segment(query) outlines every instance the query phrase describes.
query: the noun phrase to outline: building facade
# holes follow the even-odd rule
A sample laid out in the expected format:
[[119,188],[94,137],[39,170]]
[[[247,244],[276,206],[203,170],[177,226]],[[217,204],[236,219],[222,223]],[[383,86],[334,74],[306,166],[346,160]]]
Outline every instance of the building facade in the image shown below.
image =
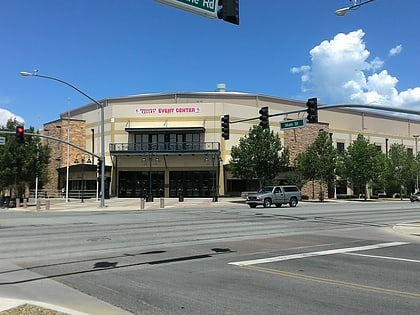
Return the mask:
[[[328,131],[335,147],[340,151],[345,150],[361,133],[385,153],[393,143],[402,144],[414,152],[417,148],[417,137],[420,133],[420,120],[398,116],[393,113],[381,113],[358,109],[319,109],[319,124],[308,124],[302,128],[280,130],[280,123],[285,120],[306,118],[306,102],[254,94],[227,92],[223,89],[215,92],[148,94],[106,99],[100,102],[104,107],[104,115],[106,171],[106,196],[125,198],[138,197],[150,198],[157,197],[216,197],[224,195],[239,195],[244,191],[256,189],[256,182],[248,182],[233,177],[228,168],[231,147],[238,144],[240,138],[246,135],[252,126],[259,123],[259,109],[268,105],[270,116],[270,128],[279,134],[284,145],[289,148],[292,160],[313,141],[320,130]],[[94,154],[89,155],[63,143],[50,143],[52,150],[49,190],[58,192],[64,188],[76,195],[82,192],[90,198],[99,192],[95,154],[100,153],[101,133],[100,110],[96,104],[88,104],[62,114],[59,120],[44,124],[44,134],[75,144]],[[224,140],[221,136],[221,115],[230,114],[230,140]]]

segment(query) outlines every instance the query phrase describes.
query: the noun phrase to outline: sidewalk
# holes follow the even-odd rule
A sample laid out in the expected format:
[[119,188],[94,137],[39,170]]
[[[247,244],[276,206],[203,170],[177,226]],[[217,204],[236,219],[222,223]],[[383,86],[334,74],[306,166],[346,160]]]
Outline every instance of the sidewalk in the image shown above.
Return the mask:
[[102,211],[143,210],[181,208],[200,207],[204,206],[209,207],[216,207],[230,205],[246,206],[245,204],[245,200],[239,197],[233,198],[218,198],[218,201],[212,201],[211,197],[207,198],[185,198],[181,203],[178,198],[154,198],[153,202],[147,202],[138,198],[117,198],[105,199],[105,207],[100,207],[100,202],[93,199],[85,199],[82,203],[80,199],[71,199],[66,203],[64,199],[55,198],[41,200],[41,204],[39,210],[37,210],[36,205],[30,204],[27,208],[21,207],[12,209],[17,211],[84,211]]
[[50,279],[42,277],[38,274],[1,260],[0,265],[0,314],[53,315],[59,314],[80,315],[100,315],[104,314],[115,315],[128,315],[130,313],[119,308]]

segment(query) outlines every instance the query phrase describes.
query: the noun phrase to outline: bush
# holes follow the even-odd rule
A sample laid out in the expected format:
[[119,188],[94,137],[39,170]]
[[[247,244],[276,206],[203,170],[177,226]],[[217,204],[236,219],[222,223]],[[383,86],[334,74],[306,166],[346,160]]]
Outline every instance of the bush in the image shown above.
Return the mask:
[[341,194],[337,194],[337,199],[355,199],[355,198],[357,199],[358,197],[354,195]]

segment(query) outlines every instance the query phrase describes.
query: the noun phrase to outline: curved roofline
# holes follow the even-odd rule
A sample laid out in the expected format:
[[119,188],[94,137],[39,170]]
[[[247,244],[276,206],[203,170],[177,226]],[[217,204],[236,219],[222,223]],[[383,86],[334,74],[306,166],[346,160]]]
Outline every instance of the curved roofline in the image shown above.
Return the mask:
[[[111,97],[98,101],[106,107],[109,102],[140,99],[144,100],[165,99],[170,99],[175,100],[179,97],[185,98],[202,97],[212,97],[215,99],[237,98],[252,99],[254,98],[260,101],[267,101],[301,107],[306,107],[306,100],[297,100],[261,94],[241,92],[221,91],[211,91],[207,92],[176,92],[154,93],[135,94],[131,95],[116,97]],[[322,109],[328,111],[355,114],[355,113],[362,114],[371,117],[379,117],[401,121],[411,121],[420,122],[420,118],[413,117],[408,114],[393,114],[386,112],[376,112],[370,109],[365,109],[344,107],[342,108]],[[96,109],[98,105],[94,103],[90,103],[70,111],[71,115],[89,111]],[[61,118],[69,114],[67,110],[66,112],[60,115]],[[325,105],[329,105],[320,103],[317,105]]]

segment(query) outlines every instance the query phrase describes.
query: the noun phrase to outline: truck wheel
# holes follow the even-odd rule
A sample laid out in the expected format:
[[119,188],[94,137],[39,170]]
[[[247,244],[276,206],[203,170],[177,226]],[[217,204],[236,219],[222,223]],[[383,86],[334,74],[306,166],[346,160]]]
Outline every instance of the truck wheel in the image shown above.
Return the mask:
[[264,208],[270,208],[272,204],[272,202],[270,198],[265,198],[263,204]]
[[296,206],[298,203],[297,199],[293,197],[293,198],[290,199],[289,203],[290,207],[296,207]]
[[255,204],[249,204],[249,207],[252,208],[256,208],[257,205]]

